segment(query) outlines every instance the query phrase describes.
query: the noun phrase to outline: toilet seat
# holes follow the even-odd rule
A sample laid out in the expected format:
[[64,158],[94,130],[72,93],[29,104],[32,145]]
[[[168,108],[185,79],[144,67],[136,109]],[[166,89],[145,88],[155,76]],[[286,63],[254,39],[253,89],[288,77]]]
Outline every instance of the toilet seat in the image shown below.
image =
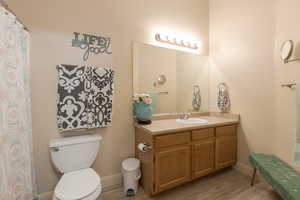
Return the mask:
[[61,200],[95,200],[100,194],[102,189],[99,175],[92,169],[90,168],[86,168],[88,169],[82,169],[80,170],[67,173],[64,174],[57,185],[54,192],[54,199]]
[[[94,193],[89,196],[86,197],[79,200],[97,200],[99,197],[102,191],[102,187],[100,186]],[[53,199],[54,200],[61,200],[63,199],[58,199],[57,196],[56,198],[54,194]]]

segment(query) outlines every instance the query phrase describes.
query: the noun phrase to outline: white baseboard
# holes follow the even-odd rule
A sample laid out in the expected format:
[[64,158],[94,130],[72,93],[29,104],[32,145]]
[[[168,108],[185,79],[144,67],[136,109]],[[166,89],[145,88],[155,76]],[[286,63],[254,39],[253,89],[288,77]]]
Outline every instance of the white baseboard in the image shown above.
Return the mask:
[[[121,173],[120,173],[109,176],[103,177],[101,179],[102,188],[102,192],[106,192],[120,187],[123,185],[123,178]],[[52,200],[53,198],[53,191],[48,192],[42,193],[38,195],[38,200]]]
[[108,176],[101,178],[102,187],[102,191],[105,192],[121,187],[123,184],[123,177],[121,173],[117,173],[119,174],[113,174],[115,175]]

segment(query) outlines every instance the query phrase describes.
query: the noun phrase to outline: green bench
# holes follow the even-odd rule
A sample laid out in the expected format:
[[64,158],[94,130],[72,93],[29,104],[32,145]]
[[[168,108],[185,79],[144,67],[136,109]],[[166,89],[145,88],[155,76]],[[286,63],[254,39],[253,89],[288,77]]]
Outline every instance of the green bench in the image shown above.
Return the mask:
[[255,179],[257,169],[261,174],[268,182],[279,195],[285,200],[300,200],[300,173],[291,167],[286,163],[277,157],[275,156],[252,153],[250,156],[250,161],[254,167],[253,175],[251,183],[251,186],[253,186]]

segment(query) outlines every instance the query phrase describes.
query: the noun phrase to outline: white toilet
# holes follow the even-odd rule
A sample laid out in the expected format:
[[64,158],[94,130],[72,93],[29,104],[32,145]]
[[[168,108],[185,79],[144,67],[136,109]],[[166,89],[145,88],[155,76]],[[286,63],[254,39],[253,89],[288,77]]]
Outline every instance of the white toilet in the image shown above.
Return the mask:
[[54,139],[50,141],[49,145],[51,153],[52,160],[55,166],[63,175],[56,186],[53,196],[53,200],[96,200],[100,195],[102,190],[101,181],[99,176],[91,167],[96,158],[99,148],[101,136],[97,135],[90,135],[86,136],[80,136]]

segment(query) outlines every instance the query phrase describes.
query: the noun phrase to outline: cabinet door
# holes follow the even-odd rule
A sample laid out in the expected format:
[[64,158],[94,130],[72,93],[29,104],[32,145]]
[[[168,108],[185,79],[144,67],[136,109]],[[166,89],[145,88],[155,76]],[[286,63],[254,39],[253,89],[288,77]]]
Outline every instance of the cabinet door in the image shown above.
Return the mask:
[[214,171],[215,157],[215,139],[213,138],[211,139],[204,140],[193,144],[192,147],[192,177],[193,179],[201,177],[211,173]]
[[161,192],[174,187],[190,181],[191,180],[190,173],[191,175],[190,162],[191,162],[190,157],[190,145],[185,145],[187,146],[183,146],[166,149],[164,150],[162,149],[155,153],[155,193]]
[[237,137],[235,136],[221,136],[216,138],[216,169],[220,169],[228,167],[233,165],[236,164],[237,156]]

